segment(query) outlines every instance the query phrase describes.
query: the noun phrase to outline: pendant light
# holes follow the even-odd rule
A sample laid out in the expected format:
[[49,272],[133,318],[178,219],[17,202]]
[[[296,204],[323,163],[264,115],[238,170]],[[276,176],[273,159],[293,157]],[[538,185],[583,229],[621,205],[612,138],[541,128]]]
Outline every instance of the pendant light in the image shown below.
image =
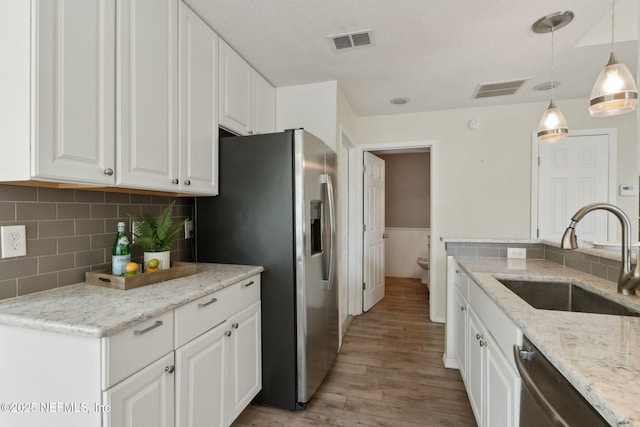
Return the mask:
[[633,78],[627,67],[623,64],[618,63],[614,51],[614,0],[612,0],[611,52],[609,61],[605,67],[600,73],[595,83],[591,93],[589,110],[591,115],[595,117],[602,117],[616,115],[626,113],[635,110],[637,103],[637,88]]
[[559,12],[542,17],[533,24],[532,28],[535,33],[546,33],[551,32],[551,97],[549,105],[543,114],[538,125],[537,135],[539,142],[553,143],[565,139],[568,135],[568,128],[565,117],[560,110],[554,103],[553,90],[555,83],[553,79],[554,65],[554,31],[563,27],[570,23],[573,18],[573,13],[569,11]]

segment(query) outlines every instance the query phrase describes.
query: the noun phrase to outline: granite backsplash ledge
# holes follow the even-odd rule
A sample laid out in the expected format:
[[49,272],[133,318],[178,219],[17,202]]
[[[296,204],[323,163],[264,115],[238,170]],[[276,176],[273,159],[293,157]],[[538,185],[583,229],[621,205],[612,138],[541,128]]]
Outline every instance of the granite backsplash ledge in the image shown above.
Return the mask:
[[491,258],[507,258],[507,248],[527,248],[527,259],[545,259],[613,282],[617,282],[621,269],[620,254],[601,250],[587,249],[571,250],[561,249],[557,243],[538,240],[512,239],[444,239],[447,256]]
[[[175,199],[176,203],[173,214],[176,219],[194,217],[194,197],[177,198],[144,194],[117,193],[71,189],[61,189],[0,185],[0,225],[25,225],[27,238],[27,256],[0,259],[0,299],[4,299],[77,283],[84,281],[85,272],[110,268],[111,250],[118,221],[125,221],[130,232],[128,214],[136,216],[145,212],[155,215]],[[174,245],[171,255],[173,260],[193,260],[193,240],[185,240],[181,235]],[[135,244],[132,248],[132,258],[136,261],[142,261],[142,249]]]

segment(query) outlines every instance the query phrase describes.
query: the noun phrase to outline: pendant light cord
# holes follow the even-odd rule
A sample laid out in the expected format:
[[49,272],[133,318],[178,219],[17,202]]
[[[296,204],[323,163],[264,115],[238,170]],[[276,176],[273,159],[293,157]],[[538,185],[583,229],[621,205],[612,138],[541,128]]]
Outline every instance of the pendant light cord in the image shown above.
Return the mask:
[[615,7],[614,6],[614,1],[616,0],[612,0],[612,8],[611,15],[612,13],[611,32],[611,52],[615,51],[614,50],[614,23],[615,19],[614,12]]
[[554,29],[555,25],[552,25],[551,28],[551,81],[551,102],[555,101],[554,100],[554,88],[555,84],[554,79]]

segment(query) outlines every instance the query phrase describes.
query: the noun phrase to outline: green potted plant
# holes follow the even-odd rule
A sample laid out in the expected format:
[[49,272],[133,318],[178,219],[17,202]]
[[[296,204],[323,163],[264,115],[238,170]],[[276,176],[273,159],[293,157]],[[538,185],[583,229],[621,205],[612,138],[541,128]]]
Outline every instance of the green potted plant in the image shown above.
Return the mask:
[[175,199],[159,214],[154,217],[146,213],[138,217],[134,217],[129,215],[133,222],[133,230],[132,234],[135,243],[140,245],[144,251],[144,258],[143,271],[147,271],[147,266],[150,260],[155,259],[159,261],[158,269],[162,270],[170,268],[170,251],[175,240],[182,229],[186,219],[175,222],[171,219],[171,216],[175,202]]

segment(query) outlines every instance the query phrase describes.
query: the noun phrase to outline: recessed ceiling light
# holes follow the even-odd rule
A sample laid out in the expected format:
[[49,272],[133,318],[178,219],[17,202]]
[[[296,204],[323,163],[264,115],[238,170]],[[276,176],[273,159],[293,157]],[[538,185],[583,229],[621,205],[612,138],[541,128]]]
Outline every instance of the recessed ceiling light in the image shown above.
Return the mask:
[[409,103],[410,99],[406,97],[398,97],[390,100],[390,103],[396,105],[403,105]]
[[550,88],[555,88],[559,86],[561,82],[555,81],[552,82],[548,81],[549,82],[544,82],[537,85],[533,87],[533,90],[538,91],[546,91],[552,89]]

